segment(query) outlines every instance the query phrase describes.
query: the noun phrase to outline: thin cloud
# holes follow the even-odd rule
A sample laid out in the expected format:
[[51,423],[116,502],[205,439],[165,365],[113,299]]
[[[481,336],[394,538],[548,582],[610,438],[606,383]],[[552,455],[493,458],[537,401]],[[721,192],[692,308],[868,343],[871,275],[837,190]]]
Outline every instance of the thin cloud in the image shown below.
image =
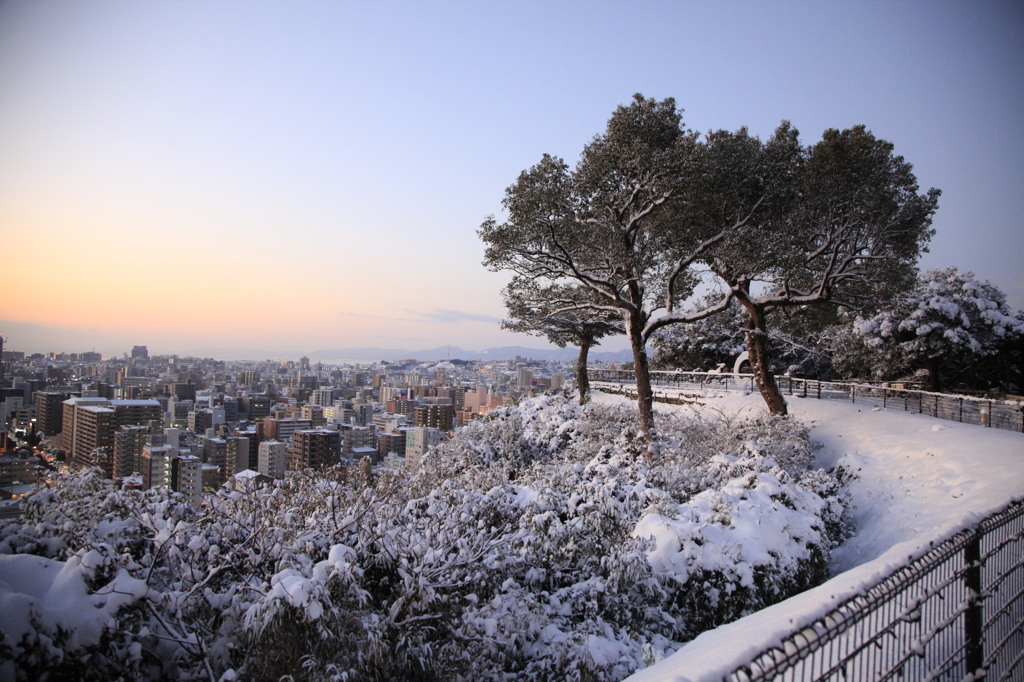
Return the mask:
[[489,315],[472,313],[442,308],[437,308],[430,312],[407,311],[411,313],[423,317],[419,321],[431,323],[450,324],[469,322],[479,322],[493,324],[497,324],[501,322],[501,318],[496,317]]
[[409,310],[403,311],[416,317],[402,317],[340,311],[336,314],[340,316],[369,319],[436,324],[454,324],[470,322],[478,322],[490,324],[500,324],[502,319],[494,316],[440,308],[436,308],[429,312]]
[[344,311],[340,311],[336,314],[340,316],[366,319],[370,319],[394,321],[415,322],[422,322],[425,320],[413,318],[401,317],[348,312]]

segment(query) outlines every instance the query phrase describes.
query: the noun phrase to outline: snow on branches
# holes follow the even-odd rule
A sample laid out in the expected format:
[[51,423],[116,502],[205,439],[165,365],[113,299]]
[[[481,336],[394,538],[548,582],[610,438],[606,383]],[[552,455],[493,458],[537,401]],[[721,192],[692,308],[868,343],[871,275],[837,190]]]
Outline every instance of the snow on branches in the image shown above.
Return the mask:
[[812,469],[806,428],[788,418],[736,419],[666,413],[662,457],[650,464],[635,456],[642,446],[635,408],[605,404],[576,405],[563,398],[542,397],[493,412],[429,454],[415,474],[377,477],[369,487],[338,469],[292,476],[273,487],[211,498],[198,514],[171,492],[120,490],[91,471],[63,477],[25,502],[23,519],[0,526],[1,601],[19,614],[2,625],[5,680],[72,673],[82,677],[205,678],[403,679],[428,676],[450,679],[619,679],[666,654],[702,630],[788,596],[824,578],[829,551],[840,540],[844,501],[835,477]]
[[988,282],[977,279],[973,273],[964,273],[952,267],[940,269],[930,269],[920,275],[911,291],[895,300],[888,309],[870,318],[857,318],[852,325],[854,330],[884,361],[880,366],[893,373],[916,367],[928,369],[932,391],[940,389],[939,373],[941,364],[969,364],[971,358],[983,357],[998,352],[1001,342],[1015,335],[1024,334],[1024,318],[1020,313],[1014,314],[1007,305],[1004,293]]

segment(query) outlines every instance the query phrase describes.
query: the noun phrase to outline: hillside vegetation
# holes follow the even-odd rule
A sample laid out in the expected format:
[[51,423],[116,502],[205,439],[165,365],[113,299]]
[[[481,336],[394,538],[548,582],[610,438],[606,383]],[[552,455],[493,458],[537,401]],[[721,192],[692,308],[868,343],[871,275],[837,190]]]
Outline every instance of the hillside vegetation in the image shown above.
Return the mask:
[[575,405],[562,397],[542,397],[497,411],[432,452],[413,476],[355,474],[337,470],[292,475],[272,488],[217,496],[213,506],[197,515],[171,492],[119,490],[92,470],[63,477],[25,502],[22,519],[0,528],[0,606],[4,610],[2,678],[17,679],[70,676],[94,679],[278,679],[548,679],[615,680],[659,659],[705,629],[761,608],[826,579],[829,554],[843,536],[844,497],[837,476],[813,468],[806,427],[790,417],[734,418],[715,413],[666,415],[659,427],[662,457],[652,463],[643,462],[635,407],[611,404]]

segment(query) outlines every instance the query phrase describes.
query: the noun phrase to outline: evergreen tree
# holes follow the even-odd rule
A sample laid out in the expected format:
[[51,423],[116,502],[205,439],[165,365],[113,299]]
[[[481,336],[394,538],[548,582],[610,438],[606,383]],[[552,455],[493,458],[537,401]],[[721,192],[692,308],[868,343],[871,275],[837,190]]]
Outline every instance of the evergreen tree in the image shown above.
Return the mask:
[[940,269],[931,269],[922,274],[908,293],[895,299],[883,312],[869,318],[858,318],[853,325],[854,330],[874,352],[876,377],[888,378],[917,368],[927,370],[929,390],[940,391],[943,387],[943,375],[974,368],[982,358],[994,356],[1001,350],[1009,351],[1024,332],[1024,316],[1009,309],[1004,292],[988,282],[979,280],[971,273],[963,273],[953,267]]
[[517,276],[502,292],[509,315],[502,323],[502,327],[513,331],[545,336],[550,342],[563,349],[568,343],[579,347],[576,366],[577,388],[581,405],[589,401],[590,393],[589,375],[587,366],[589,350],[605,336],[621,332],[621,325],[616,324],[618,316],[612,311],[591,308],[595,303],[588,290],[580,286],[555,286],[541,287],[536,282],[524,281]]

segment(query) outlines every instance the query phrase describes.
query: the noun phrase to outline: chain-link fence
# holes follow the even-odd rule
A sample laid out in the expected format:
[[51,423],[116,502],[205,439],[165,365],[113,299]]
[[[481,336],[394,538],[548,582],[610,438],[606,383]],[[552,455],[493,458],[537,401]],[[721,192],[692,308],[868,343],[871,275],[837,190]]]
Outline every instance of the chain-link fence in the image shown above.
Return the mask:
[[1018,501],[981,522],[976,528],[955,535],[800,630],[793,632],[778,646],[765,651],[725,677],[731,682],[822,680],[1024,680],[1024,502]]

